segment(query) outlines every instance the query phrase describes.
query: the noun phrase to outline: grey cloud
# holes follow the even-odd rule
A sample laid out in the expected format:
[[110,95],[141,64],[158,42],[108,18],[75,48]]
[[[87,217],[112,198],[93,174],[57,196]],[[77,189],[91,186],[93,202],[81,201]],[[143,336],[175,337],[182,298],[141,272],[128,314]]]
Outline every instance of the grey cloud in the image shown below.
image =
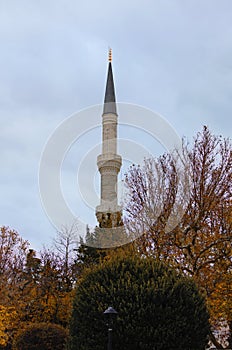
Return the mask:
[[[172,124],[181,136],[186,135],[189,139],[206,123],[214,132],[228,137],[232,134],[231,114],[232,46],[231,1],[202,0],[146,0],[142,2],[137,0],[110,2],[106,0],[99,0],[90,2],[57,0],[36,2],[25,0],[19,2],[10,0],[0,3],[0,43],[1,47],[0,66],[0,112],[1,134],[0,138],[1,180],[1,196],[8,199],[2,203],[0,222],[14,227],[37,246],[48,241],[54,232],[40,206],[37,181],[37,174],[41,152],[49,136],[57,125],[71,113],[93,104],[102,103],[105,85],[108,45],[113,47],[113,67],[118,100],[143,105],[164,115]],[[76,167],[74,158],[64,171],[71,171]],[[68,184],[64,186],[70,194],[71,188]],[[83,140],[82,147],[90,147]],[[75,204],[74,197],[69,200]]]

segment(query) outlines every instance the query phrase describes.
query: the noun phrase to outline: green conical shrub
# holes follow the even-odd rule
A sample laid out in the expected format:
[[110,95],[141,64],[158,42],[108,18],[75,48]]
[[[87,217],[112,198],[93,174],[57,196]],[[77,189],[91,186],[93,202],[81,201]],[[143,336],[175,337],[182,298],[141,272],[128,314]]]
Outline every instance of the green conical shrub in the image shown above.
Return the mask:
[[102,350],[107,348],[107,328],[104,321],[103,312],[109,306],[113,306],[118,312],[113,332],[113,350],[203,350],[207,342],[207,337],[209,330],[208,314],[204,300],[193,281],[185,277],[179,275],[173,270],[161,263],[147,258],[129,258],[114,259],[98,266],[84,276],[77,286],[70,327],[71,336],[69,350]]

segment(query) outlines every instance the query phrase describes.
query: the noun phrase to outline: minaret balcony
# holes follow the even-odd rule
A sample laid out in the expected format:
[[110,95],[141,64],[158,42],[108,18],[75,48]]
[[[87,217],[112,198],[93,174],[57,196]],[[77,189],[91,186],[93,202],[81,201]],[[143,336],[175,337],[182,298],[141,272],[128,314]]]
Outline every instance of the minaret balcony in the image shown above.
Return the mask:
[[122,163],[122,159],[119,155],[111,153],[106,153],[108,154],[102,154],[97,157],[97,164],[99,171],[103,170],[104,172],[104,168],[106,169],[110,169],[114,170],[118,173],[120,170]]
[[107,213],[122,212],[122,206],[118,205],[115,201],[109,202],[111,201],[106,201],[102,200],[100,206],[99,204],[96,208],[96,212]]

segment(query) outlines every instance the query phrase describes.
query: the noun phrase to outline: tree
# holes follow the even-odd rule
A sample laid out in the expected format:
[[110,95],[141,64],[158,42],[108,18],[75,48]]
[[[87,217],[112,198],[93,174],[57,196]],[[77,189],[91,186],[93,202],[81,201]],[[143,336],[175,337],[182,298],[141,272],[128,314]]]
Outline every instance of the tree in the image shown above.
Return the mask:
[[106,326],[103,319],[103,312],[110,305],[115,307],[118,312],[118,318],[114,330],[115,337],[114,349],[143,350],[153,349],[160,350],[204,349],[206,343],[209,330],[208,315],[203,297],[199,293],[193,281],[176,273],[176,271],[151,258],[125,257],[116,257],[97,266],[86,274],[78,284],[74,301],[70,330],[71,337],[69,348],[73,350],[103,349],[107,341]]
[[[128,189],[128,199],[125,209],[127,216],[125,220],[128,229],[138,238],[135,243],[141,254],[150,256],[167,261],[174,267],[195,279],[199,285],[207,294],[209,298],[216,286],[231,267],[232,218],[232,149],[230,141],[211,134],[207,127],[204,127],[202,132],[197,134],[192,147],[183,145],[183,154],[186,154],[189,160],[185,165],[182,172],[183,176],[187,173],[191,175],[191,180],[187,189],[189,195],[184,198],[180,195],[179,186],[182,186],[182,193],[185,193],[185,182],[179,181],[179,175],[175,160],[171,154],[167,154],[157,159],[150,159],[145,161],[143,167],[133,166],[126,177],[126,181]],[[172,226],[170,230],[168,224],[172,214]]]
[[17,320],[17,314],[14,308],[12,307],[8,307],[0,305],[0,348],[6,348],[7,344],[11,341],[12,332],[8,331],[16,328]]
[[[217,328],[221,328],[227,326],[228,330],[228,335],[227,342],[228,348],[232,348],[232,331],[231,333],[232,327],[232,270],[229,270],[227,273],[221,276],[221,280],[216,283],[214,291],[211,294],[208,299],[208,304],[211,311],[211,322],[217,326]],[[226,324],[225,322],[226,319]]]
[[53,349],[60,350],[65,350],[66,346],[67,336],[67,331],[62,327],[58,325],[46,323],[35,323],[37,324],[32,324],[25,329],[19,332],[15,340],[15,345],[14,343],[15,350],[55,350]]
[[29,243],[21,238],[17,231],[16,231],[4,226],[0,228],[0,298],[1,302],[0,309],[0,344],[3,348],[7,348],[11,343],[21,315],[24,310],[25,305],[22,300],[22,290],[24,282],[23,279],[23,272],[26,261],[28,251]]
[[78,229],[77,224],[74,224],[70,226],[72,227],[66,228],[68,227],[63,227],[61,231],[57,232],[57,236],[54,240],[54,246],[56,250],[60,255],[61,256],[64,263],[64,273],[68,276],[70,272],[70,267],[73,263],[75,254],[74,253],[76,246],[77,248],[78,240]]
[[106,250],[100,249],[96,247],[96,232],[91,232],[88,226],[86,228],[86,232],[85,239],[84,239],[80,237],[80,240],[78,248],[76,250],[75,268],[79,276],[83,271],[84,269],[96,264],[98,264],[101,260],[105,258],[106,254]]
[[73,293],[72,285],[70,285],[70,281],[67,277],[64,262],[60,256],[49,250],[45,249],[40,252],[40,258],[36,258],[34,251],[30,250],[27,259],[27,263],[25,269],[24,277],[23,300],[25,304],[25,310],[21,317],[21,321],[26,322],[50,322],[66,326],[68,322],[71,309]]
[[6,227],[2,227],[0,231],[0,298],[1,302],[0,309],[0,345],[5,343],[10,348],[13,338],[18,327],[23,329],[31,322],[51,322],[65,326],[67,326],[71,311],[73,295],[73,280],[70,276],[71,266],[67,266],[70,270],[67,272],[65,260],[63,256],[45,248],[37,255],[33,249],[29,249],[29,243],[23,240],[17,232]]
[[115,231],[111,231],[108,229],[104,232],[104,228],[100,228],[96,227],[94,231],[90,231],[89,227],[87,225],[85,240],[82,238],[80,238],[80,243],[78,249],[75,250],[77,251],[76,258],[74,268],[77,272],[80,279],[82,274],[85,270],[94,266],[104,261],[108,260],[112,258],[112,256],[118,255],[131,254],[136,254],[134,247],[131,243],[128,243],[128,237],[125,238],[126,233],[123,227],[116,227],[116,239],[119,244],[118,238],[123,237],[123,241],[122,245],[117,246],[106,249],[102,248],[100,242],[107,242],[107,237],[104,240],[103,236],[108,236],[114,235]]
[[24,266],[26,262],[27,253],[28,251],[29,243],[21,238],[17,231],[4,226],[0,228],[0,299],[2,305],[14,305],[16,295],[18,298],[18,292],[19,288],[22,284],[22,275]]

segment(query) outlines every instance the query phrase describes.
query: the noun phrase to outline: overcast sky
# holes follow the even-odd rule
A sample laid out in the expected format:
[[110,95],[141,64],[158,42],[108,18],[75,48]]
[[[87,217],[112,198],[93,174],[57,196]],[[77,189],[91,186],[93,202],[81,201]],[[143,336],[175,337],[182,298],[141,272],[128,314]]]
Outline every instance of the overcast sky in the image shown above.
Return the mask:
[[[42,207],[38,183],[38,172],[41,155],[47,141],[59,124],[71,115],[87,107],[102,103],[104,94],[107,66],[107,56],[108,46],[113,48],[113,67],[117,99],[119,101],[143,106],[164,116],[180,136],[186,136],[190,141],[205,124],[216,134],[232,137],[232,0],[226,0],[125,0],[110,1],[106,0],[80,1],[76,0],[0,0],[0,110],[1,132],[0,140],[1,168],[0,192],[1,196],[0,224],[16,229],[24,239],[30,240],[32,248],[39,249],[44,244],[49,244],[56,233]],[[74,145],[67,156],[62,177],[64,194],[77,216],[81,217],[82,221],[94,225],[95,219],[94,209],[85,209],[76,196],[76,172],[81,156],[77,154],[80,149],[86,154],[93,145],[89,140],[95,138],[95,145],[100,141],[101,133],[99,129],[92,135],[87,135]],[[96,166],[94,162],[88,165],[98,182]],[[138,133],[134,132],[135,142],[140,142]],[[102,115],[98,114],[95,119],[100,123]],[[123,116],[118,117],[123,123]]]

